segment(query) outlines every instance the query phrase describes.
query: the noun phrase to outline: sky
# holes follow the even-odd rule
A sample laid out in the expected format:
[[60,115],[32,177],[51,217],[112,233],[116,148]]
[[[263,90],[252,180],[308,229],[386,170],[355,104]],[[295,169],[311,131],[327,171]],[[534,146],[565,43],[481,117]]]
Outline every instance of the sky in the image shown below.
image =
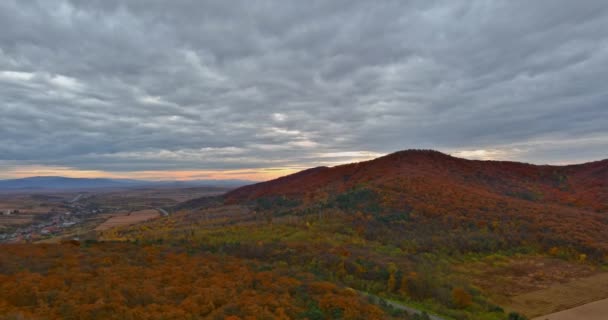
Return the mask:
[[182,1],[148,0],[34,1],[4,0],[0,2],[0,178],[48,175],[153,179],[238,179],[265,180],[310,167],[362,161],[403,149],[435,149],[461,158],[521,161],[540,164],[570,164],[608,158],[608,2],[603,0],[385,1]]

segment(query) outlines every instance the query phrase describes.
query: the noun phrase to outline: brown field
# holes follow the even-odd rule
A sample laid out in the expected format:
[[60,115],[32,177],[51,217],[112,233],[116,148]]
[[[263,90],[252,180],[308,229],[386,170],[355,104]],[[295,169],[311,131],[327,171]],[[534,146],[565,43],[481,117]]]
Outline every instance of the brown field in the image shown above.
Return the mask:
[[19,225],[28,224],[32,222],[35,216],[34,215],[30,215],[14,214],[15,215],[3,216],[5,215],[0,215],[0,226],[5,225]]
[[587,320],[604,320],[608,318],[608,299],[598,301],[594,302],[570,309],[532,319],[533,320],[578,320],[582,319]]
[[556,284],[565,283],[573,279],[584,278],[600,273],[598,268],[592,265],[540,255],[522,255],[514,257],[490,256],[478,261],[465,263],[454,268],[456,272],[466,274],[474,284],[482,289],[497,302],[503,305],[508,305],[512,297],[548,288]]
[[222,207],[204,209],[196,211],[184,211],[175,213],[175,217],[191,223],[194,222],[204,222],[207,226],[222,225],[229,222],[233,224],[236,223],[242,223],[243,221],[247,221],[254,217],[250,210],[246,206],[232,205],[220,206]]
[[120,213],[114,214],[107,220],[95,228],[95,231],[101,231],[110,229],[115,227],[131,225],[156,218],[160,216],[159,212],[153,209],[149,209],[127,213]]
[[177,188],[173,189],[169,188],[154,188],[129,191],[126,192],[132,196],[138,196],[142,198],[151,199],[165,198],[177,202],[181,202],[204,196],[210,196],[222,194],[231,189],[216,187],[193,187],[191,188]]
[[150,188],[119,190],[113,190],[94,194],[85,201],[95,203],[104,208],[126,208],[139,209],[143,207],[166,207],[176,205],[177,203],[205,196],[219,195],[225,193],[228,189],[222,188],[200,187],[194,188],[178,188],[174,189],[168,188]]
[[[564,283],[556,284],[547,288],[515,296],[511,298],[510,308],[531,317],[551,314],[565,309],[564,313],[560,312],[556,317],[542,317],[539,319],[593,319],[586,317],[569,317],[588,310],[603,310],[604,319],[608,319],[608,300],[602,300],[608,298],[608,273],[600,273],[587,277],[574,280]],[[575,307],[584,305],[601,299],[604,303],[594,304],[590,307],[578,310]]]
[[[493,301],[509,310],[516,311],[531,318],[549,314],[583,305],[592,302],[608,298],[608,274],[589,264],[539,255],[513,257],[493,256],[477,261],[459,265],[454,268],[456,272],[466,274],[472,282],[486,293]],[[557,319],[593,319],[582,317],[574,318],[554,318]],[[606,315],[603,319],[608,319]]]

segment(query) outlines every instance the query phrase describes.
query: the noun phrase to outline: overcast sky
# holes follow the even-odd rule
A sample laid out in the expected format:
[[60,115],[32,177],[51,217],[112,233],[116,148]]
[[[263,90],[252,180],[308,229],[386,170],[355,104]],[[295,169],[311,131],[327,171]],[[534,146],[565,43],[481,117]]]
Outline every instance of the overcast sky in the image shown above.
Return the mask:
[[0,1],[0,178],[44,174],[152,178],[239,178],[264,179],[307,167],[357,161],[403,149],[431,148],[461,157],[559,164],[608,159],[608,2],[604,0],[406,1],[107,1],[4,1]]

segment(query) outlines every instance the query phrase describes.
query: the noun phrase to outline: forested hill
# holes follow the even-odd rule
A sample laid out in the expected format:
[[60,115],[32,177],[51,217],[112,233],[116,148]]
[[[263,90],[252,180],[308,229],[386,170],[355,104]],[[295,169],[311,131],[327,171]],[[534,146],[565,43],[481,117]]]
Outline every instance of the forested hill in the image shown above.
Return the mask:
[[418,181],[423,182],[427,189],[463,189],[482,194],[491,193],[496,195],[539,202],[551,202],[600,211],[608,211],[608,160],[565,166],[535,165],[517,162],[468,160],[454,157],[433,150],[408,150],[398,152],[369,161],[337,166],[332,168],[322,167],[313,168],[273,180],[243,187],[228,193],[225,197],[230,201],[250,200],[267,196],[290,196],[300,198],[317,194],[340,192],[362,185],[394,192],[413,191],[399,186]]
[[604,232],[608,226],[608,160],[565,166],[535,165],[523,163],[500,161],[482,161],[461,159],[431,150],[409,150],[398,152],[373,160],[328,168],[324,167],[314,168],[270,181],[243,187],[226,194],[225,199],[226,203],[246,203],[256,205],[262,209],[272,208],[277,212],[286,210],[306,212],[331,208],[348,212],[359,212],[373,215],[387,221],[394,220],[390,215],[406,214],[409,219],[418,219],[420,223],[427,223],[452,228],[467,228],[471,225],[488,226],[510,234],[509,238],[522,238],[541,242],[545,245],[568,245],[603,250],[608,249],[608,234]]

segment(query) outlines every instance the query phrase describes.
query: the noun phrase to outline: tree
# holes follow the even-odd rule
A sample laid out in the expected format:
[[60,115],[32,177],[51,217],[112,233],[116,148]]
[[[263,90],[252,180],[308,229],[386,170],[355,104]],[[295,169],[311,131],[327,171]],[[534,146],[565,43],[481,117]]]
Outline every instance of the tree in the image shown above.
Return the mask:
[[419,313],[414,314],[412,317],[413,320],[430,320],[430,316],[425,312],[423,310],[423,312],[419,314]]
[[390,262],[387,267],[387,272],[388,270],[389,274],[387,285],[387,292],[391,292],[395,291],[396,285],[396,279],[395,275],[398,269],[394,262]]
[[516,312],[510,312],[508,316],[508,320],[527,320],[527,318],[523,316]]
[[461,288],[454,288],[452,291],[452,298],[454,303],[456,307],[461,308],[465,308],[471,305],[472,303],[472,296],[465,290]]

